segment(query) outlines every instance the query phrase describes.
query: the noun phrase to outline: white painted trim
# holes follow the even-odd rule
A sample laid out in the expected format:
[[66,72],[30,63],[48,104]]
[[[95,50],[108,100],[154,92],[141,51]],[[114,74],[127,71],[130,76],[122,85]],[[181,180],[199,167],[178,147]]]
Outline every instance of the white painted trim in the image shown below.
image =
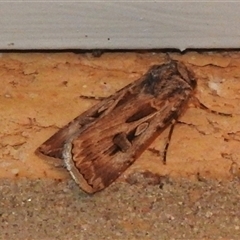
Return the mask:
[[182,50],[189,48],[240,48],[240,2],[194,1],[169,1],[165,2],[155,1],[97,1],[93,2],[89,1],[66,1],[42,2],[37,1],[32,2],[26,1],[4,2],[0,2],[0,49],[111,49],[141,49],[164,48],[176,48]]

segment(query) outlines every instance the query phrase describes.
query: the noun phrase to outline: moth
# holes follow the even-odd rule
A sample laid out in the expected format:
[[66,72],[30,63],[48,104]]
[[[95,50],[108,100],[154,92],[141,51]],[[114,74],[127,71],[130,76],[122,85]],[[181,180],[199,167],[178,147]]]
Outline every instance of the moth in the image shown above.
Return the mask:
[[66,167],[78,185],[87,193],[94,193],[107,187],[119,177],[141,154],[161,132],[179,118],[186,108],[189,100],[193,94],[197,84],[196,80],[192,71],[187,68],[184,64],[178,61],[171,60],[170,62],[159,65],[154,65],[139,79],[128,85],[81,114],[61,129],[40,146],[36,151],[47,156],[62,159]]

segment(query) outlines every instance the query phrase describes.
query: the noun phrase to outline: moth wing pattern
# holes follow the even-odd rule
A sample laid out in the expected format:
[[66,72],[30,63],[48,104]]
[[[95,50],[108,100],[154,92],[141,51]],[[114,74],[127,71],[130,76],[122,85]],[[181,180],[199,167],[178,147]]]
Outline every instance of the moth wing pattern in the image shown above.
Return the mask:
[[[57,133],[44,144],[55,143],[59,136],[62,137],[56,146],[61,150],[61,158],[63,158],[67,168],[75,180],[83,190],[89,193],[93,193],[101,190],[108,186],[114,181],[132,164],[160,133],[182,114],[196,86],[196,82],[193,73],[186,68],[182,63],[176,61],[172,61],[166,64],[153,66],[143,77],[122,89],[112,96],[102,101],[79,116],[71,123]],[[80,127],[73,128],[77,125],[82,126]],[[68,129],[74,126],[71,131]]]
[[163,130],[182,114],[196,86],[196,81],[192,72],[183,64],[177,61],[171,61],[165,64],[152,66],[146,74],[141,78],[118,91],[113,95],[103,100],[77,117],[72,121],[61,129],[40,146],[37,150],[37,152],[50,157],[63,159],[67,168],[75,180],[83,190],[89,193],[93,193],[101,190],[108,186],[114,181],[126,170]]
[[64,144],[74,137],[72,136],[79,135],[83,131],[92,125],[93,125],[96,120],[100,119],[104,116],[108,114],[114,106],[115,99],[120,99],[123,91],[118,91],[120,92],[115,94],[115,95],[105,99],[80,115],[63,127],[37,148],[36,153],[39,154],[39,153],[53,158],[57,158],[62,159],[62,156]]

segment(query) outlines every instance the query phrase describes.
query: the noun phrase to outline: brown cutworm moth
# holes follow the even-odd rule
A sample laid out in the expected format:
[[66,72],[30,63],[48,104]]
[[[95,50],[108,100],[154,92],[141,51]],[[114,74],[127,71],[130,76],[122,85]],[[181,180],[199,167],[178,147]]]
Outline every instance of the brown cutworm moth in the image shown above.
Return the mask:
[[118,91],[113,95],[103,100],[91,108],[80,115],[60,130],[38,148],[37,151],[50,157],[63,159],[66,167],[74,179],[85,192],[92,193],[99,191],[110,185],[114,181],[129,167],[160,133],[182,114],[186,106],[196,87],[196,81],[192,72],[182,63],[173,60],[165,64],[152,66],[146,74],[141,78]]

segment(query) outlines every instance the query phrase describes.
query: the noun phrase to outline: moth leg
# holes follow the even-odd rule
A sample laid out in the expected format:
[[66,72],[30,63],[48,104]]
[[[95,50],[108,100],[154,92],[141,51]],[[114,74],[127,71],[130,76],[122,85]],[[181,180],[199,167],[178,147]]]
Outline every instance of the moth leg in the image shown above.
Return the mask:
[[219,112],[214,110],[210,109],[202,103],[200,102],[198,98],[194,97],[192,97],[192,101],[191,102],[196,106],[202,109],[211,113],[219,115],[232,117],[232,114]]
[[164,149],[163,156],[163,164],[166,165],[167,154],[171,139],[174,128],[177,122],[178,121],[174,120],[171,125],[170,128],[168,135],[168,139]]
[[104,97],[90,96],[80,95],[79,97],[83,99],[87,99],[96,100],[103,100],[107,98],[108,97]]

